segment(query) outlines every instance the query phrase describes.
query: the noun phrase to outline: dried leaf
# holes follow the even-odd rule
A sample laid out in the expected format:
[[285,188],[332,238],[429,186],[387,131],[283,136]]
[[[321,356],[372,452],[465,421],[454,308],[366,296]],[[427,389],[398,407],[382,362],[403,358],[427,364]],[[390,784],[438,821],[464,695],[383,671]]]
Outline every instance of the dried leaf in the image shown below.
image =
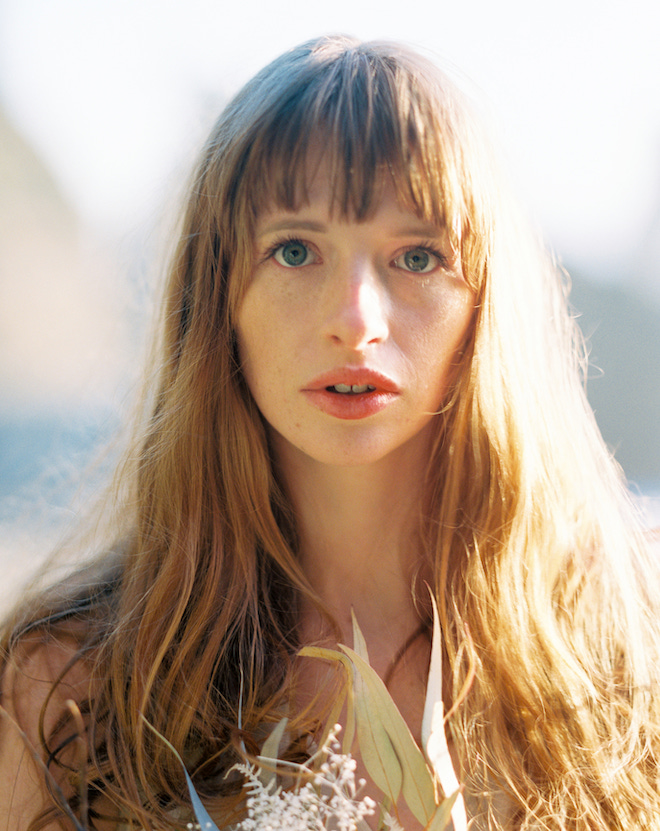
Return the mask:
[[[465,831],[467,824],[466,811],[446,739],[444,713],[442,694],[442,641],[436,600],[431,593],[433,609],[433,634],[431,658],[422,726],[422,739],[425,753],[445,797],[452,793],[454,809],[452,815],[455,831]],[[448,800],[444,800],[441,807],[445,806]]]
[[431,593],[431,600],[433,607],[433,631],[431,656],[421,731],[423,746],[426,747],[433,731],[438,729],[439,725],[444,722],[443,699],[442,639],[436,601]]

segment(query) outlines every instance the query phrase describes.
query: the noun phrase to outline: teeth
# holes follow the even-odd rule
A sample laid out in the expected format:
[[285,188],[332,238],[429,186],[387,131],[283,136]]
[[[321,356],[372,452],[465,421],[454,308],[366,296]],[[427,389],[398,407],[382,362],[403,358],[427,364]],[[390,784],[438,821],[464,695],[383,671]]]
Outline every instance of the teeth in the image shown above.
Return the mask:
[[369,384],[359,385],[349,385],[340,383],[335,385],[330,389],[334,389],[336,392],[344,394],[359,394],[374,391],[375,387]]

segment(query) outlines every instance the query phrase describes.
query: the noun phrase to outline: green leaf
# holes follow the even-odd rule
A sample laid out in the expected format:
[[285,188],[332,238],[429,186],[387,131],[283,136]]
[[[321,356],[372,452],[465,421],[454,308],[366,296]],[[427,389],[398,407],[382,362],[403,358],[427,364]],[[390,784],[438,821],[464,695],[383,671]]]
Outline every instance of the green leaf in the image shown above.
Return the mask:
[[[340,644],[342,652],[316,647],[305,647],[299,654],[340,662],[353,676],[353,694],[358,742],[362,759],[372,779],[385,795],[385,801],[395,806],[401,794],[414,815],[427,831],[441,831],[449,824],[453,807],[455,831],[466,828],[465,810],[446,742],[442,698],[442,657],[441,636],[436,605],[432,597],[434,609],[434,629],[431,664],[425,702],[422,736],[429,761],[435,767],[432,772],[426,762],[424,753],[420,750],[382,680],[369,664],[366,642],[353,615],[354,651]],[[436,795],[434,774],[445,792],[453,795],[438,805]]]
[[[374,781],[387,797],[388,801],[395,805],[403,784],[403,774],[396,750],[383,724],[374,724],[373,717],[364,682],[353,663],[354,673],[355,704],[357,717],[358,743],[363,760]],[[354,647],[355,652],[369,667],[370,665],[366,641],[359,627],[353,610],[351,610]],[[383,783],[387,783],[388,791],[381,783],[381,778]]]
[[[257,757],[260,763],[258,776],[264,788],[268,788],[271,784],[276,782],[277,773],[276,768],[279,757],[279,748],[289,720],[285,717],[277,724],[263,744],[260,755]],[[264,767],[263,762],[267,763]]]
[[[415,742],[405,721],[399,712],[382,680],[369,664],[354,651],[342,645],[340,647],[351,660],[355,668],[355,688],[358,734],[360,750],[368,771],[378,786],[396,803],[398,795],[382,787],[377,778],[383,769],[391,779],[397,771],[401,772],[402,779],[401,792],[410,809],[421,824],[426,825],[433,814],[436,806],[433,781],[423,755]],[[365,748],[363,741],[369,742],[373,737],[373,742]]]
[[397,755],[381,720],[371,718],[367,699],[362,688],[361,677],[351,659],[341,652],[319,647],[305,647],[298,653],[303,656],[320,658],[325,660],[338,661],[345,667],[352,679],[354,715],[352,721],[355,727],[351,726],[351,731],[356,728],[361,756],[369,773],[377,786],[395,803],[401,791],[402,774]]
[[[347,677],[352,682],[354,673],[353,667],[349,659],[341,652],[327,648],[306,646],[302,648],[298,654],[304,657],[314,657],[333,662],[340,662],[347,673]],[[353,682],[348,686],[346,698],[346,724],[342,744],[342,752],[348,755],[351,751],[355,734],[356,724],[354,703]],[[344,697],[340,696],[331,711],[328,721],[328,725],[320,743],[323,744],[329,731],[339,719],[344,703]]]
[[457,800],[461,795],[459,790],[458,790],[450,796],[444,799],[437,808],[431,820],[424,831],[443,831],[448,825],[452,818],[452,811]]
[[351,613],[353,632],[353,640],[354,644],[353,649],[366,663],[370,665],[366,641],[362,633],[353,610],[352,608]]
[[382,719],[378,713],[378,705],[373,702],[367,687],[356,665],[354,672],[354,687],[357,735],[360,754],[367,770],[375,783],[393,804],[397,803],[403,784],[403,773],[398,755]]
[[203,805],[198,795],[181,757],[178,752],[171,743],[142,716],[144,723],[156,736],[160,738],[171,751],[180,764],[184,773],[191,800],[195,817],[201,828],[210,831],[219,831],[218,827],[213,821]]

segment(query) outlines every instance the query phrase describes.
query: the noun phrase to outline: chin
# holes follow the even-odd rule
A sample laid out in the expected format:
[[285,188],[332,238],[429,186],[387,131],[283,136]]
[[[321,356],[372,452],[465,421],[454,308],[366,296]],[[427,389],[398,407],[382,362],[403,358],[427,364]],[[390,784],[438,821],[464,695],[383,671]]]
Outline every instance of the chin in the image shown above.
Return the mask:
[[274,431],[273,442],[280,463],[285,465],[294,459],[340,468],[358,468],[391,463],[395,468],[401,465],[403,456],[409,462],[419,453],[420,465],[427,459],[428,437],[428,430],[421,429],[413,434],[396,437],[389,435],[374,435],[374,430],[354,430],[352,436],[343,431],[341,436],[326,436],[315,441],[300,441],[300,436],[296,436],[294,441]]

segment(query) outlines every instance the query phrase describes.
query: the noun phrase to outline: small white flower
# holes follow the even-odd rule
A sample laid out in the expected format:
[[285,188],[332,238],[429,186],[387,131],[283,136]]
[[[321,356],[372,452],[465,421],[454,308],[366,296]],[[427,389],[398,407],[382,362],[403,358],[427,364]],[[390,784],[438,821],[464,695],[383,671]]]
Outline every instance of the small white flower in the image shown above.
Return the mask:
[[[260,778],[258,767],[245,764],[236,767],[246,777],[244,786],[248,795],[246,803],[247,817],[235,827],[232,831],[324,831],[331,828],[335,831],[357,831],[362,821],[375,813],[376,803],[369,797],[357,798],[365,780],[355,781],[356,762],[352,757],[338,752],[337,727],[330,734],[320,753],[327,758],[315,772],[304,765],[287,765],[305,777],[306,781],[288,792],[272,784],[265,786]],[[396,829],[393,819],[384,826],[389,829]]]

